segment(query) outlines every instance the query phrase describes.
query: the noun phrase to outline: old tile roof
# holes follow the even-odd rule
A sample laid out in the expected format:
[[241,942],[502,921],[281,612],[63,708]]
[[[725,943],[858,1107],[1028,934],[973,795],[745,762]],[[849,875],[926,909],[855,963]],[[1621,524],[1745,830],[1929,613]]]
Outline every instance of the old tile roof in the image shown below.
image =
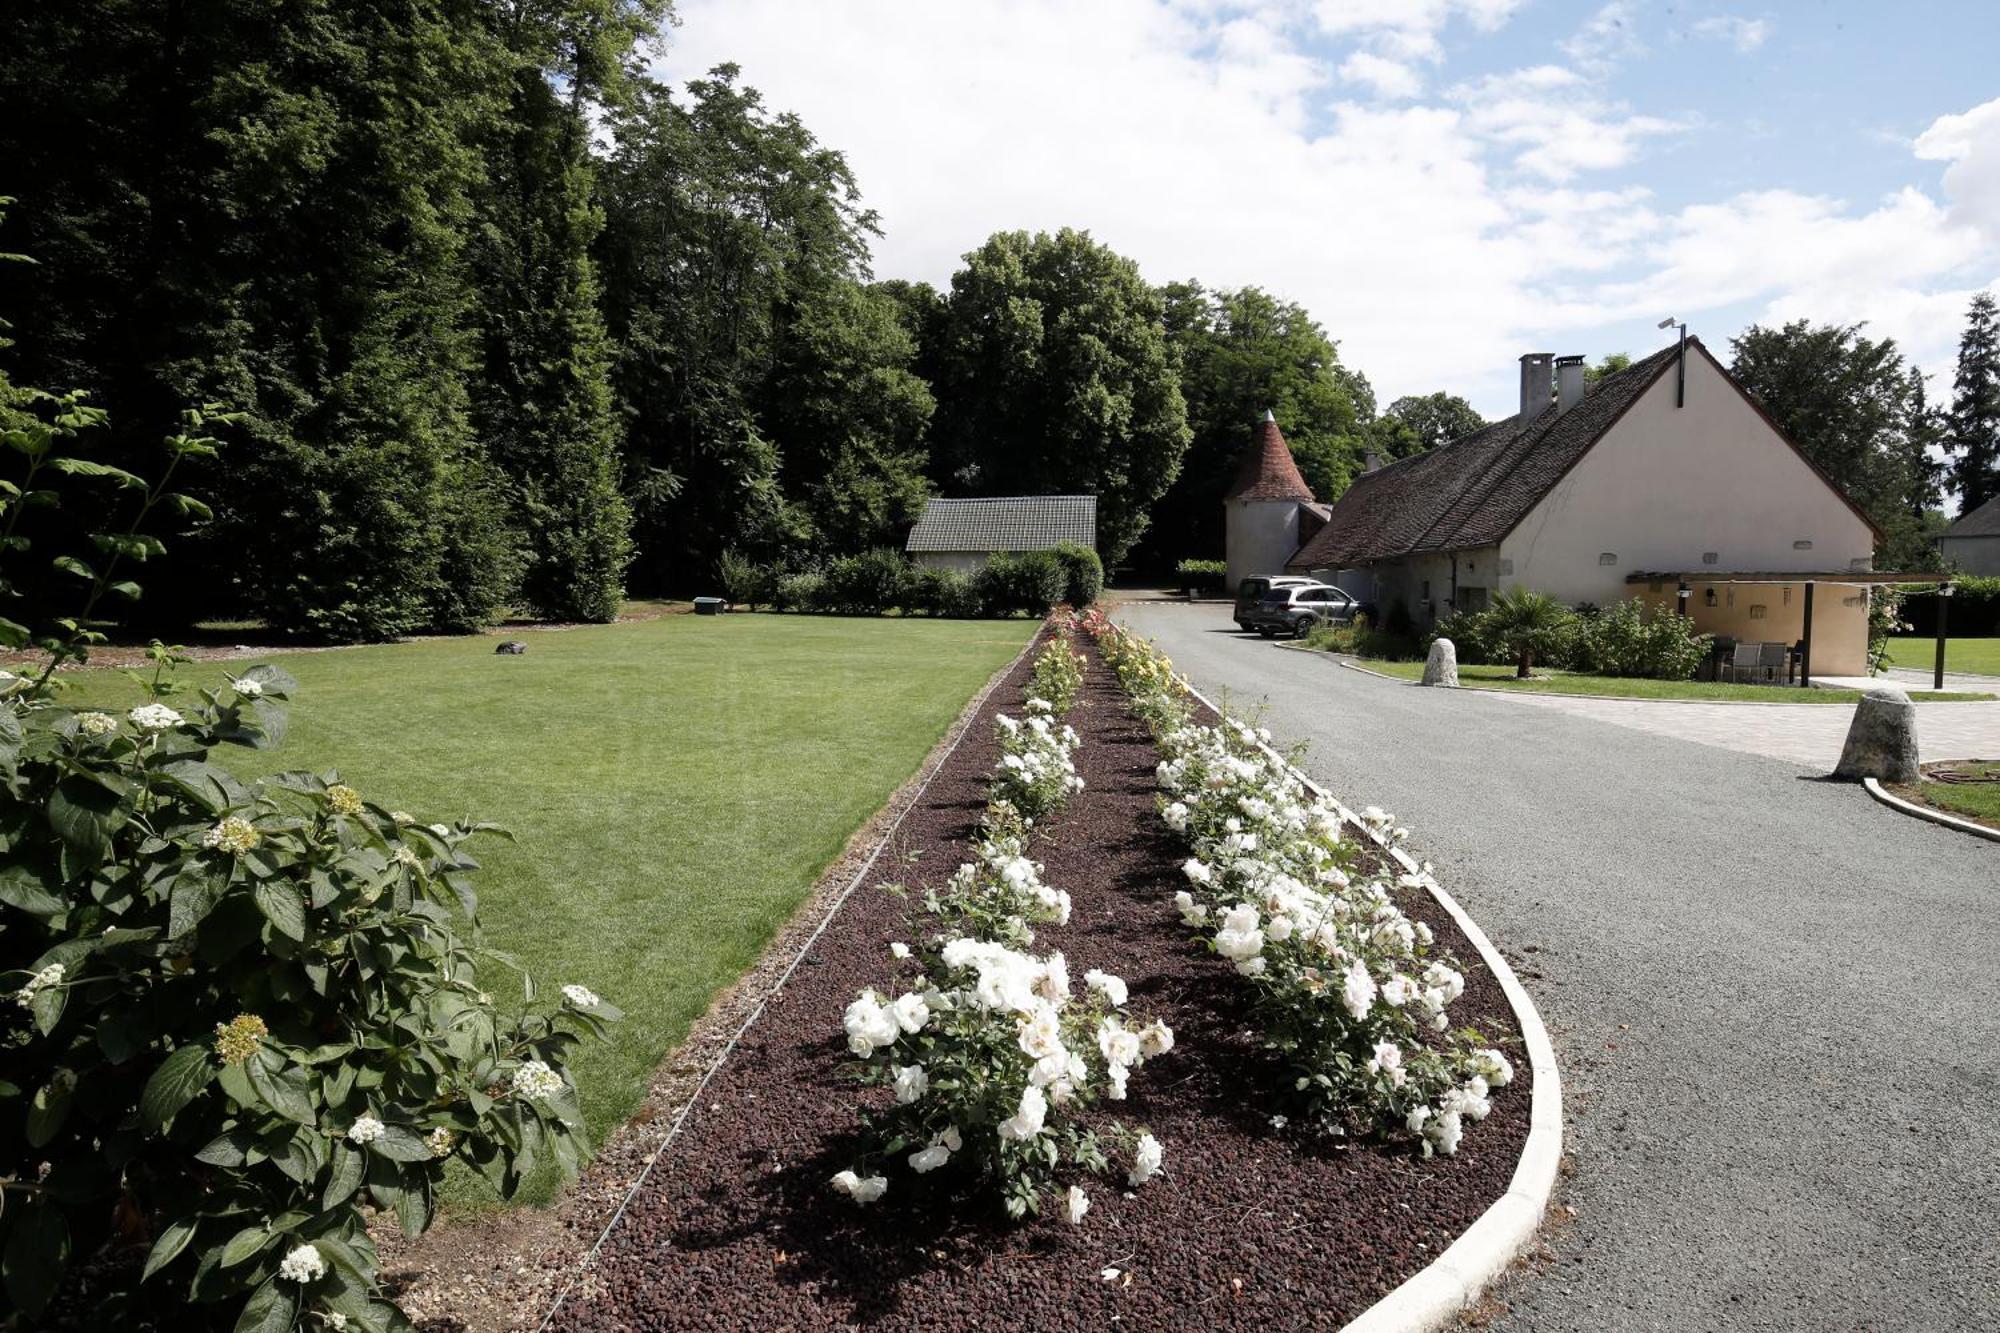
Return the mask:
[[1506,418],[1428,452],[1401,459],[1357,478],[1334,506],[1325,526],[1292,557],[1288,569],[1355,567],[1418,552],[1447,551],[1492,544],[1503,538],[1650,385],[1674,362],[1677,346],[1670,346],[1593,385],[1581,401],[1564,413],[1546,409],[1523,426],[1518,416]]
[[1044,495],[1008,497],[932,498],[908,536],[906,552],[1044,550],[1066,541],[1095,546],[1096,495]]
[[1976,509],[1962,515],[1940,535],[1955,538],[2000,536],[2000,496],[1995,496]]
[[1301,474],[1272,414],[1267,410],[1264,420],[1258,424],[1256,437],[1241,456],[1234,481],[1225,496],[1225,500],[1288,500],[1312,502],[1315,497]]

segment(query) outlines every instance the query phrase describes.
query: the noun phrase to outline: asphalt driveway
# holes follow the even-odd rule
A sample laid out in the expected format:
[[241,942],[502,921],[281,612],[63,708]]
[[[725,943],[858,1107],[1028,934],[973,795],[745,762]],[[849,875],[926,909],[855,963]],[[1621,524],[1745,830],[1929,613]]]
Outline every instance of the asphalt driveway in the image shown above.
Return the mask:
[[2000,846],[1896,815],[1852,788],[1811,780],[1800,764],[1698,744],[1512,700],[1387,682],[1235,632],[1224,607],[1132,604],[1120,616],[1157,641],[1202,690],[1310,748],[1306,767],[1351,804],[1382,804],[1411,827],[1413,848],[1515,962],[1550,1027],[1564,1071],[1571,1170],[1561,1197],[1577,1216],[1550,1232],[1556,1261],[1503,1287],[1503,1329],[2000,1329]]

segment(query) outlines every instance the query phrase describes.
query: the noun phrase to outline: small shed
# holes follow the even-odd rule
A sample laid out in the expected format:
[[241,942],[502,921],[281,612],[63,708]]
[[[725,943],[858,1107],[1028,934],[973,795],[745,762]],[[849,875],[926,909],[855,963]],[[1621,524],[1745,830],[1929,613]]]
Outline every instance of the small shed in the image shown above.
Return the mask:
[[1038,496],[933,498],[909,534],[905,552],[920,565],[971,572],[983,567],[992,554],[1048,550],[1065,541],[1094,548],[1096,539],[1096,497],[1092,495],[1046,495]]
[[1962,515],[1940,535],[1939,543],[1941,555],[1953,567],[1969,575],[2000,575],[2000,495]]

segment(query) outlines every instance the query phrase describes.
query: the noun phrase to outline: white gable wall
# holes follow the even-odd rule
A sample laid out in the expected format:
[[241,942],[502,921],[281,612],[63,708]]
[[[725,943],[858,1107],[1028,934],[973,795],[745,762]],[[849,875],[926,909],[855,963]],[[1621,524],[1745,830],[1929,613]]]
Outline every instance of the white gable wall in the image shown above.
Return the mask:
[[[1637,571],[1816,572],[1867,569],[1873,564],[1873,531],[1772,428],[1699,349],[1689,348],[1685,407],[1675,407],[1675,374],[1670,368],[1529,513],[1500,546],[1504,586],[1533,588],[1568,602],[1612,603],[1650,590],[1626,584],[1626,575]],[[1859,589],[1828,584],[1818,589],[1814,621],[1816,674],[1844,674],[1865,670],[1865,613],[1846,603]],[[1786,615],[1773,614],[1769,634],[1773,640],[1798,633]]]
[[1503,541],[1499,555],[1513,564],[1507,585],[1531,587],[1567,601],[1610,602],[1625,596],[1625,575],[1635,571],[1699,571],[1708,552],[1717,571],[1816,571],[1866,569],[1872,564],[1874,535],[1866,524],[1764,420],[1703,354],[1689,349],[1685,407],[1675,407],[1675,377],[1671,366]]

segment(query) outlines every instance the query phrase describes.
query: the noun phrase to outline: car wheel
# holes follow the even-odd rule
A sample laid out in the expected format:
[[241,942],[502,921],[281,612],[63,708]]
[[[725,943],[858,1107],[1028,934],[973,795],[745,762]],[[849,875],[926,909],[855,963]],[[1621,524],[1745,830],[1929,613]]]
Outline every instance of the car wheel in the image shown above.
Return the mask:
[[1298,639],[1305,639],[1313,627],[1315,622],[1311,616],[1301,616],[1293,624],[1294,637]]

